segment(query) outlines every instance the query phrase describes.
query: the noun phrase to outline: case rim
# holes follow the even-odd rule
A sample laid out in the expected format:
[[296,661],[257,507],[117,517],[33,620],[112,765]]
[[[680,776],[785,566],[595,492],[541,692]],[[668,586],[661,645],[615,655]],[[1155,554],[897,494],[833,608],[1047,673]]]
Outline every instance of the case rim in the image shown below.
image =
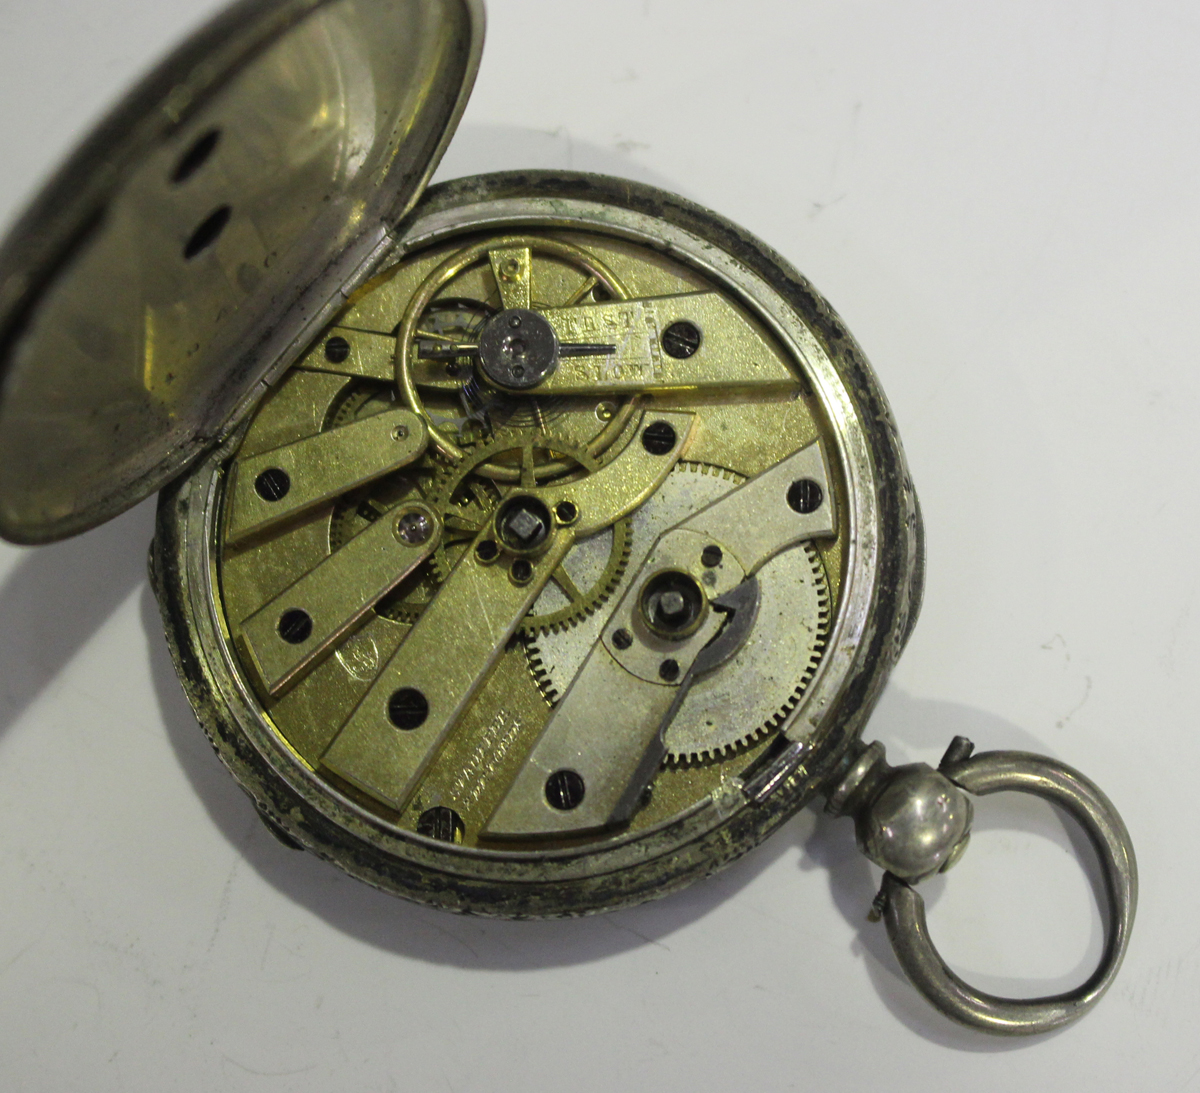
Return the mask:
[[855,743],[911,630],[919,607],[924,569],[923,533],[917,501],[887,403],[865,357],[829,304],[775,252],[728,221],[684,199],[622,179],[563,172],[510,172],[456,180],[429,189],[399,233],[398,260],[407,240],[415,246],[437,236],[437,224],[453,224],[455,211],[477,205],[497,208],[535,196],[557,209],[581,202],[637,214],[713,244],[780,296],[812,332],[849,397],[872,515],[869,527],[859,527],[859,546],[871,552],[851,632],[834,630],[824,664],[839,663],[822,698],[818,676],[797,712],[819,719],[818,746],[801,756],[786,747],[777,758],[770,791],[759,799],[712,800],[635,839],[638,853],[616,853],[621,847],[542,854],[456,851],[418,835],[405,833],[403,857],[380,846],[379,824],[328,789],[323,793],[282,776],[267,748],[252,740],[253,702],[232,683],[218,646],[220,621],[212,605],[211,508],[235,440],[162,493],[150,569],[177,671],[211,744],[274,832],[290,845],[306,848],[375,887],[446,909],[509,917],[578,915],[623,907],[668,893],[719,869],[756,845],[843,772],[855,753]]

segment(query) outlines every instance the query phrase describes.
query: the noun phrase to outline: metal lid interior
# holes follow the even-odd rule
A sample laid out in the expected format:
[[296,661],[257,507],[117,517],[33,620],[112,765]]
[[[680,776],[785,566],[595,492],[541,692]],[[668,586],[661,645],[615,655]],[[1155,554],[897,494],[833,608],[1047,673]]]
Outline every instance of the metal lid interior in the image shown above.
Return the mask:
[[52,541],[86,530],[125,510],[169,481],[238,419],[272,370],[290,362],[354,287],[369,275],[393,225],[413,206],[439,159],[469,95],[483,44],[481,0],[243,0],[185,43],[130,94],[52,179],[0,248],[0,535],[23,544]]

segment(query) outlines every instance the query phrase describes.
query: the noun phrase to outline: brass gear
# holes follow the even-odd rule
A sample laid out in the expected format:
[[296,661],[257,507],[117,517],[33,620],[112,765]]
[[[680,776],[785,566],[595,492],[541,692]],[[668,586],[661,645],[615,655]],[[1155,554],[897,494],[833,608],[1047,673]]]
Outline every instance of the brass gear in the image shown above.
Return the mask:
[[[496,456],[521,452],[526,448],[560,456],[588,471],[600,465],[585,446],[566,439],[547,437],[536,429],[507,429],[487,442],[470,445],[466,459],[452,467],[433,450],[416,463],[343,496],[334,506],[329,533],[331,551],[399,504],[416,497],[435,505],[446,519],[446,536],[431,559],[376,605],[375,613],[402,624],[414,624],[452,568],[463,548],[491,514],[503,494],[491,479],[471,472]],[[594,612],[611,594],[627,565],[630,548],[630,521],[624,518],[605,530],[577,544],[538,601],[539,607],[520,625],[519,634],[533,635],[570,627]],[[397,399],[392,389],[364,383],[347,390],[329,407],[325,428],[334,428],[391,408]],[[534,484],[541,484],[543,470],[549,470],[547,478],[561,475],[562,461],[532,464]]]
[[[667,763],[673,766],[691,766],[736,753],[778,728],[797,705],[814,674],[824,650],[832,617],[830,595],[821,558],[811,544],[803,543],[771,558],[758,573],[762,597],[757,625],[742,649],[721,669],[697,680],[666,733]],[[681,461],[660,488],[632,517],[635,549],[631,577],[661,532],[739,485],[745,479],[720,467]],[[553,705],[565,692],[601,632],[605,621],[595,618],[567,633],[541,635],[525,645],[530,671],[547,701]],[[612,595],[623,595],[629,582],[619,582]]]
[[[563,588],[559,571],[535,602],[533,611],[524,619],[518,633],[528,637],[561,631],[574,626],[591,615],[611,597],[627,567],[631,551],[631,520],[623,517],[607,529],[576,544],[560,566],[571,583],[571,589]],[[582,574],[587,574],[590,583],[585,590],[578,589]],[[606,551],[599,540],[610,533],[612,538]],[[554,608],[555,597],[569,601],[565,605]]]
[[[600,462],[583,446],[532,430],[507,431],[472,449],[463,460],[449,469],[442,464],[426,498],[443,519],[444,534],[428,563],[435,582],[446,580],[469,542],[475,539],[503,496],[492,478],[473,473],[478,467],[500,463],[502,458],[520,452],[524,486],[533,487],[563,476],[561,469],[564,459],[589,473],[598,469]],[[622,517],[598,533],[576,543],[555,572],[516,632],[526,638],[568,629],[589,616],[612,595],[628,565],[631,549],[631,519]],[[546,479],[540,478],[539,466],[533,459],[534,451],[557,457],[541,465],[549,470]]]
[[[617,275],[593,253],[563,239],[534,234],[506,236],[472,244],[452,255],[426,277],[409,300],[396,332],[396,380],[401,397],[413,411],[425,418],[432,446],[456,463],[469,455],[446,431],[441,429],[426,410],[411,371],[413,347],[421,341],[420,328],[429,307],[464,271],[488,261],[496,248],[528,247],[531,265],[533,253],[547,254],[570,263],[589,274],[592,286],[600,285],[609,297],[625,300],[630,294]],[[617,440],[635,409],[636,398],[627,398],[622,406],[616,409],[605,427],[589,442],[588,451],[593,458],[602,454]],[[512,468],[499,464],[483,462],[477,464],[479,476],[513,482]],[[570,471],[569,464],[558,463],[555,468],[560,474]],[[497,295],[503,300],[497,279]]]

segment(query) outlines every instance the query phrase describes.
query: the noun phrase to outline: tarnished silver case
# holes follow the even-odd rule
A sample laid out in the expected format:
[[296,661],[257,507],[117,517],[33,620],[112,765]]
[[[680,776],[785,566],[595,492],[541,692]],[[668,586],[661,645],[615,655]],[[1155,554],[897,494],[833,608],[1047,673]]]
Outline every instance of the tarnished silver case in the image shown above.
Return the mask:
[[[213,745],[276,836],[379,888],[445,909],[504,916],[565,916],[614,909],[671,892],[746,853],[820,790],[832,814],[854,817],[859,848],[885,872],[875,904],[905,975],[939,1010],[969,1026],[1007,1035],[1045,1032],[1077,1019],[1104,994],[1121,965],[1137,903],[1137,861],[1120,815],[1098,787],[1065,763],[1020,751],[982,752],[955,736],[939,765],[889,766],[881,743],[864,746],[859,736],[917,617],[925,568],[920,513],[888,405],[866,360],[831,307],[773,251],[729,222],[680,198],[620,179],[550,171],[485,175],[425,189],[469,97],[483,45],[483,0],[239,0],[147,76],[58,171],[0,246],[0,537],[32,545],[84,532],[161,490],[150,570],[180,678]],[[576,317],[563,344],[532,297],[533,250],[588,256],[571,238],[641,258],[682,296],[711,294],[771,343],[781,391],[803,400],[807,447],[789,426],[765,443],[764,417],[746,418],[739,435],[753,453],[731,509],[708,498],[656,531],[613,612],[626,612],[594,647],[659,651],[639,669],[576,668],[554,711],[526,706],[529,751],[513,748],[509,768],[487,767],[492,736],[457,733],[527,627],[545,625],[532,600],[584,528],[584,510],[564,493],[542,509],[554,536],[540,555],[505,537],[508,501],[537,501],[532,441],[516,464],[473,463],[420,405],[411,358],[451,362],[425,377],[465,394],[457,378],[465,351],[500,391],[532,386],[484,345],[528,321],[552,348],[533,381],[552,394],[556,357],[620,354],[617,346],[573,339],[600,326]],[[258,455],[238,450],[290,384],[349,357],[347,338],[325,333],[381,284],[438,263],[391,330],[399,295],[351,338],[375,338],[374,391],[408,403],[380,437],[408,445],[370,449],[355,479],[325,475],[330,524],[311,520],[310,567],[333,555],[383,574],[332,628],[314,636],[308,612],[223,595],[225,498],[249,496],[232,484]],[[1099,855],[1110,922],[1101,963],[1082,986],[1045,999],[1004,999],[970,987],[946,965],[931,941],[917,884],[956,862],[968,842],[975,796],[1013,789],[1054,801],[1082,826]],[[455,501],[454,461],[468,474],[485,465],[521,483],[460,542],[465,569],[433,566],[439,589],[390,637],[420,664],[424,692],[384,671],[334,727],[340,735],[364,720],[383,728],[349,770],[326,742],[305,761],[272,719],[270,700],[317,679],[316,657],[361,622],[440,545]],[[812,639],[788,700],[742,738],[715,738],[672,756],[665,740],[684,695],[702,658],[713,679],[745,636],[766,634],[791,670],[798,612],[775,609],[772,631],[757,624],[770,553],[724,570],[722,543],[769,542],[778,506],[814,520],[814,572],[838,579],[809,598]],[[605,466],[576,444],[577,466],[603,472],[627,451],[682,460],[731,482],[742,470],[692,455],[704,449],[698,393],[730,387],[723,352],[704,357],[704,329],[673,314],[661,328],[643,316],[637,329],[648,345],[631,374],[574,388],[631,395],[622,409],[592,403],[601,433],[642,434]],[[662,631],[648,605],[660,548],[718,511],[722,535],[663,556],[707,598],[693,571],[708,565],[713,604],[734,618]],[[504,320],[472,328],[477,345],[416,326],[442,283],[486,252],[479,239],[497,240],[492,273]],[[346,491],[426,459],[432,493],[374,512],[379,554],[343,554],[333,545],[333,506]],[[474,616],[470,688],[456,687],[396,791],[352,795],[413,754],[387,732],[423,727],[457,649],[445,626]],[[408,792],[443,758],[449,793],[489,769],[496,789],[470,832],[450,804]],[[247,633],[256,618],[275,643],[315,643],[268,680]],[[616,746],[636,769],[628,779],[585,776],[570,764]],[[639,303],[598,273],[569,303]],[[273,465],[247,479],[263,504],[282,499],[291,479]],[[553,766],[537,765],[556,718],[575,732]],[[703,777],[667,793],[672,760],[699,756]],[[657,497],[650,488],[607,510],[612,520],[641,515]],[[326,442],[335,431],[328,416],[313,435],[288,418],[289,442]],[[527,826],[495,824],[519,783]],[[531,702],[542,702],[530,641],[520,679]],[[540,450],[570,456],[570,438],[549,436],[538,410]],[[550,458],[566,489],[597,479]],[[675,396],[692,426],[682,439],[667,420]],[[659,353],[693,363],[661,380]],[[496,431],[475,456],[511,455]],[[664,415],[641,428],[640,397]],[[789,476],[803,456],[821,479]],[[334,385],[364,377],[351,367],[330,377]],[[505,781],[518,758],[531,777]],[[293,641],[289,615],[310,629]],[[408,543],[411,567],[390,551]],[[735,726],[736,697],[720,716]],[[779,587],[800,589],[800,569]],[[525,270],[524,291],[504,293]]]
[[510,917],[576,915],[622,907],[663,895],[716,871],[758,844],[822,788],[829,790],[858,752],[856,742],[917,617],[923,583],[924,553],[920,512],[890,410],[868,361],[832,308],[806,280],[764,244],[728,221],[684,199],[623,179],[574,173],[534,171],[484,175],[431,187],[394,233],[396,241],[379,265],[461,235],[535,229],[586,230],[642,244],[696,269],[747,308],[787,349],[816,396],[833,441],[830,459],[844,499],[845,569],[837,613],[817,675],[769,749],[715,793],[673,820],[637,834],[615,834],[581,848],[510,851],[454,846],[397,827],[338,791],[303,762],[274,729],[238,664],[221,606],[216,557],[222,491],[239,432],[162,491],[150,569],[178,672],[199,720],[221,758],[274,832],[288,845],[307,849],[373,886],[445,909]]

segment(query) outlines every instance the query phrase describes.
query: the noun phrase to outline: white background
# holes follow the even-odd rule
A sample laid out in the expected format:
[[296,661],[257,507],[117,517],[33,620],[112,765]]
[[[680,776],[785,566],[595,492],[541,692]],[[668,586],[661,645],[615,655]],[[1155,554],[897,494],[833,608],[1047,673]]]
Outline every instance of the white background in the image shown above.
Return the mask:
[[[1046,752],[1083,768],[1122,809],[1138,848],[1142,900],[1127,962],[1110,995],[1075,1028],[1029,1041],[1000,1041],[951,1026],[904,983],[880,927],[864,921],[879,875],[855,853],[850,825],[808,810],[727,872],[660,903],[582,922],[510,923],[458,918],[388,898],[276,843],[211,753],[175,681],[143,570],[153,502],[77,540],[35,551],[2,548],[0,594],[0,1089],[17,1091],[642,1090],[1200,1090],[1200,886],[1197,881],[1197,349],[1196,256],[1200,249],[1200,11],[1185,1],[1010,0],[1006,3],[638,0],[494,0],[479,82],[440,177],[517,167],[568,167],[624,175],[687,195],[752,230],[808,275],[840,311],[874,363],[896,412],[928,523],[929,571],[923,619],[870,728],[894,759],[936,760],[951,736]],[[981,802],[972,848],[954,873],[927,886],[932,933],[955,968],[998,992],[1046,993],[1080,981],[1099,955],[1102,929],[1077,841],[1051,809],[1012,795]],[[217,4],[198,0],[0,0],[0,220],[7,220],[116,94]]]

